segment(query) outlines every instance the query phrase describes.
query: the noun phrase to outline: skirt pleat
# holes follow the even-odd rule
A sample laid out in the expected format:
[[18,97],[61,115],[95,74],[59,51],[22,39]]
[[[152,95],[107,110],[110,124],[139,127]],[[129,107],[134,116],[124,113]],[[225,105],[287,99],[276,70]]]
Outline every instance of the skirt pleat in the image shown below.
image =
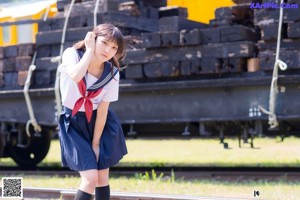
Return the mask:
[[59,119],[59,135],[61,150],[62,165],[76,171],[83,171],[93,169],[102,170],[111,167],[119,163],[123,156],[127,154],[127,150],[124,135],[120,121],[111,109],[108,110],[106,123],[100,139],[100,153],[98,162],[96,161],[96,157],[92,147],[92,141],[97,111],[93,112],[91,121],[88,123],[84,112],[78,112],[73,116],[71,116],[72,110],[65,107]]

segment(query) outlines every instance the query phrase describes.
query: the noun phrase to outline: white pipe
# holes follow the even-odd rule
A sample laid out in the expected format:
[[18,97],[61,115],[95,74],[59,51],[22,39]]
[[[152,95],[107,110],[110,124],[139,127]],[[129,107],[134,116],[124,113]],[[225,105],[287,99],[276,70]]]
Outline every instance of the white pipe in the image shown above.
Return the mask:
[[[61,63],[62,55],[64,49],[64,45],[66,32],[67,27],[70,14],[72,9],[75,2],[75,0],[72,0],[72,1],[69,8],[64,24],[62,36],[61,43],[60,52],[60,56],[55,58],[56,59],[51,59],[52,62],[58,62],[58,67]],[[54,89],[55,95],[55,99],[56,105],[57,115],[59,118],[61,111],[62,113],[62,109],[59,85],[60,79],[60,74],[57,67],[56,76]]]
[[31,123],[33,126],[35,131],[37,132],[41,132],[41,127],[37,122],[34,113],[31,101],[29,94],[29,91],[30,83],[33,71],[37,68],[36,67],[34,64],[36,56],[36,51],[33,57],[32,63],[29,67],[27,76],[25,84],[23,89],[24,97],[25,95],[25,100],[29,114],[30,120],[28,120],[26,127],[26,132],[28,136],[29,137],[30,137],[29,126]]
[[[95,5],[94,12],[94,27],[98,26],[97,25],[97,13],[99,5],[100,0],[97,0]],[[103,4],[103,0],[101,0],[102,6]]]

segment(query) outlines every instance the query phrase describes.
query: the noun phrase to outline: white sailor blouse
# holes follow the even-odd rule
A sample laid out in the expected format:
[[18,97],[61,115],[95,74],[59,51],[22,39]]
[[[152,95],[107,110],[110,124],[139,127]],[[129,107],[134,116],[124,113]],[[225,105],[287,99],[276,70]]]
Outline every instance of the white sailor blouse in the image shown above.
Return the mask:
[[77,64],[81,57],[80,52],[73,47],[70,47],[64,51],[62,59],[62,63],[58,69],[61,74],[60,77],[60,89],[62,101],[62,105],[72,110],[72,115],[76,114],[76,112],[81,111],[86,112],[86,116],[89,122],[91,117],[93,110],[97,109],[101,101],[109,102],[118,101],[119,85],[119,73],[117,67],[113,67],[113,75],[112,72],[111,65],[108,61],[104,65],[104,69],[102,75],[99,79],[95,77],[88,73],[86,73],[85,77],[81,81],[77,83],[73,80],[70,77],[66,72],[66,67],[71,67]]

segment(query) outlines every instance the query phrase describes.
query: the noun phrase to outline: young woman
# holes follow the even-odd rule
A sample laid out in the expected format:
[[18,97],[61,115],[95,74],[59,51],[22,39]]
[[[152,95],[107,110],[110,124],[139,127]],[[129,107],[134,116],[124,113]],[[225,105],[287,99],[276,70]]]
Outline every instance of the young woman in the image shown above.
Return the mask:
[[62,165],[79,172],[81,178],[81,182],[75,198],[75,200],[90,200],[95,190],[95,200],[108,200],[110,196],[109,179],[109,167],[118,163],[127,152],[124,136],[120,123],[113,112],[109,108],[110,102],[118,101],[119,81],[119,65],[118,60],[125,56],[125,40],[120,30],[111,24],[102,24],[94,28],[93,32],[88,32],[84,40],[65,50],[62,59],[62,64],[58,67],[61,73],[60,87],[63,107],[63,111],[59,119],[59,137],[61,146],[62,160]]

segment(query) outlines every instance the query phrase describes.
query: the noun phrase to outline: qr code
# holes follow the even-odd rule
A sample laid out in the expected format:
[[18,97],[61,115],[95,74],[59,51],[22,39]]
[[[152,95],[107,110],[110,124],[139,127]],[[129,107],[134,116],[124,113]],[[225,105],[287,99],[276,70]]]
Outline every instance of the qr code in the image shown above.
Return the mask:
[[2,180],[2,198],[23,198],[23,182],[22,177],[3,177]]

